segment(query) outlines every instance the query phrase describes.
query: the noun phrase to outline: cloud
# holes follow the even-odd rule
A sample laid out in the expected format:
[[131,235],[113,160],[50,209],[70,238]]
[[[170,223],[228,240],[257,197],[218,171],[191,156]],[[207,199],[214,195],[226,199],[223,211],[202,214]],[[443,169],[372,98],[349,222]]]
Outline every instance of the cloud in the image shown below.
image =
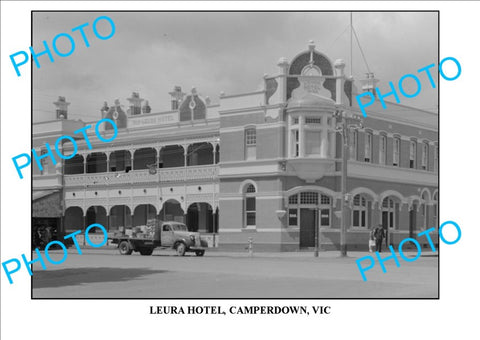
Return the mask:
[[[69,109],[71,118],[100,119],[100,108],[105,100],[110,103],[118,97],[124,105],[132,91],[139,91],[142,97],[148,99],[154,112],[169,110],[169,93],[175,85],[181,85],[185,91],[194,86],[203,94],[215,99],[221,91],[233,93],[255,90],[264,73],[278,73],[276,63],[281,56],[290,59],[306,49],[309,40],[314,38],[318,50],[327,54],[330,59],[342,58],[347,61],[347,73],[350,69],[349,12],[115,12],[111,13],[91,12],[35,12],[34,16],[33,39],[35,48],[41,48],[42,39],[50,43],[59,32],[71,32],[72,28],[84,23],[90,23],[85,30],[91,44],[88,48],[84,45],[79,32],[72,33],[77,47],[71,56],[63,58],[55,56],[55,63],[50,63],[47,56],[41,57],[41,69],[34,68],[34,121],[54,118],[54,108],[51,103],[61,94],[72,103]],[[438,42],[438,18],[436,12],[372,12],[353,13],[354,26],[370,69],[381,79],[380,87],[387,85],[389,81],[397,81],[401,77],[437,60]],[[112,18],[116,26],[115,36],[108,40],[98,40],[92,32],[92,22],[102,14]],[[409,103],[432,108],[436,102],[436,90],[425,89],[425,93]],[[358,79],[367,71],[358,47],[355,42],[353,57],[354,76]]]

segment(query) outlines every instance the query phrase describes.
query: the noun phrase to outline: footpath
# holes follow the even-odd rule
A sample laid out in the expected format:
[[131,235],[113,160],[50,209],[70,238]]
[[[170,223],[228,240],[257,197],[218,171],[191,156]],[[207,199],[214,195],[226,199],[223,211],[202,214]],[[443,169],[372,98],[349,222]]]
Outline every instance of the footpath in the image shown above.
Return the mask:
[[[212,248],[207,248],[204,257],[236,257],[275,258],[310,258],[314,257],[314,250],[291,251],[279,252],[265,251],[255,251],[251,255],[247,250],[243,251],[228,251],[224,249]],[[117,255],[121,256],[116,245],[106,245],[100,248],[94,248],[88,245],[79,244],[83,254],[113,255]],[[318,258],[341,258],[339,250],[330,250],[328,251],[319,251]],[[347,251],[347,258],[360,258],[369,255],[375,257],[375,253],[366,251]],[[155,249],[153,255],[170,255],[175,256],[175,251],[171,249]],[[421,257],[439,257],[439,249],[435,252],[431,251],[431,249],[422,249]],[[410,255],[412,258],[416,256],[416,250],[405,250],[405,254]],[[383,258],[390,255],[390,251],[382,250],[381,257]],[[75,254],[74,246],[69,247],[69,254]],[[61,249],[52,249],[48,252],[61,252]],[[186,256],[195,256],[195,254],[186,252]],[[140,255],[139,253],[134,252],[131,256]]]

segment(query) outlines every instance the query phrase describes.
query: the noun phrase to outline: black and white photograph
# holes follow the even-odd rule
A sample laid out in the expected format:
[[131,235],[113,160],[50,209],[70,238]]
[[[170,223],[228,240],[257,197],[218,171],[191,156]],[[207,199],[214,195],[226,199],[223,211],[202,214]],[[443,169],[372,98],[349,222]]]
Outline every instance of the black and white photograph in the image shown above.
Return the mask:
[[[46,66],[33,70],[33,145],[42,168],[33,164],[32,231],[34,246],[58,261],[68,254],[64,263],[44,271],[40,262],[34,264],[33,298],[438,298],[438,232],[432,231],[433,250],[423,232],[438,224],[438,87],[429,83],[428,73],[416,71],[438,61],[438,12],[33,12],[33,41],[84,23],[85,43],[77,29],[70,36],[80,37],[71,56],[48,64],[48,56],[38,57]],[[385,260],[386,273],[382,273],[383,262],[374,255],[377,250],[383,259],[391,255],[390,245],[404,263],[421,254],[415,262],[398,269],[395,260]],[[54,49],[66,54],[73,47],[70,39],[59,36]],[[404,80],[393,94],[386,79],[398,79],[413,72],[419,77]],[[45,245],[77,231],[82,233],[66,239],[66,248]],[[367,92],[373,94],[361,109],[355,96]],[[419,55],[407,56],[404,51],[416,48]],[[365,278],[378,286],[361,285]],[[390,65],[402,60],[394,71]],[[435,73],[432,84],[439,83]]]
[[[68,323],[88,316],[104,325],[92,325],[90,336],[178,336],[167,324],[179,329],[190,324],[206,338],[226,338],[244,319],[246,327],[232,337],[303,337],[325,326],[324,334],[370,337],[377,321],[383,332],[394,326],[391,321],[411,313],[412,320],[447,321],[446,311],[472,297],[477,302],[473,242],[477,241],[472,192],[476,192],[469,150],[475,143],[478,118],[472,106],[475,75],[474,38],[452,3],[399,6],[333,2],[323,7],[317,1],[298,6],[288,2],[255,4],[197,3],[121,2],[104,2],[38,2],[2,5],[2,231],[2,311],[23,301],[33,327],[48,318],[64,332]],[[34,329],[19,330],[13,313],[1,323],[11,325],[5,338],[33,336]],[[269,328],[292,319],[290,330],[258,331],[264,319]],[[468,324],[472,319],[463,312],[453,318]],[[440,331],[421,329],[412,326],[422,337]],[[21,13],[21,23],[13,24],[12,14]],[[166,333],[150,334],[153,325]],[[87,327],[71,339],[84,338]],[[468,4],[470,12],[479,6]]]

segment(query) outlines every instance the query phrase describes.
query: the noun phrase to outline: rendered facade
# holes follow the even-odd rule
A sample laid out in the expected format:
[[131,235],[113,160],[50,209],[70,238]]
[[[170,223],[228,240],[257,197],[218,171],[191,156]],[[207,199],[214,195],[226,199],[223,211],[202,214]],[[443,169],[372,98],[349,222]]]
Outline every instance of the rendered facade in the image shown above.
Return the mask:
[[[193,89],[187,94],[178,86],[171,93],[171,111],[152,113],[148,104],[136,92],[128,99],[127,110],[118,100],[110,107],[106,102],[98,117],[115,120],[119,134],[113,142],[103,143],[96,138],[92,128],[88,130],[92,149],[78,136],[78,155],[55,166],[48,157],[43,159],[45,169],[41,171],[33,165],[34,210],[54,190],[60,194],[63,231],[76,231],[96,222],[113,231],[120,227],[141,225],[151,218],[182,221],[192,230],[215,236],[215,244],[224,249],[244,249],[251,237],[257,249],[274,250],[294,250],[313,247],[318,229],[321,248],[329,249],[339,248],[341,191],[342,136],[339,132],[340,112],[353,116],[361,115],[354,99],[358,87],[373,91],[376,79],[365,79],[362,86],[345,78],[341,62],[333,62],[310,43],[307,50],[294,57],[291,62],[284,58],[278,61],[278,74],[264,77],[264,89],[242,94],[221,94],[219,103],[212,104]],[[438,115],[406,106],[390,103],[385,111],[377,102],[368,108],[362,126],[354,125],[348,128],[348,176],[345,200],[347,205],[347,249],[367,249],[370,229],[381,223],[388,231],[388,243],[396,245],[406,237],[415,237],[419,232],[438,225]],[[34,146],[39,154],[44,153],[45,136],[71,135],[86,123],[68,120],[66,105],[60,100],[57,104],[57,121],[34,124]],[[72,144],[64,143],[64,154],[72,153]],[[438,234],[432,234],[434,241],[438,243]],[[112,135],[111,129],[101,133]]]

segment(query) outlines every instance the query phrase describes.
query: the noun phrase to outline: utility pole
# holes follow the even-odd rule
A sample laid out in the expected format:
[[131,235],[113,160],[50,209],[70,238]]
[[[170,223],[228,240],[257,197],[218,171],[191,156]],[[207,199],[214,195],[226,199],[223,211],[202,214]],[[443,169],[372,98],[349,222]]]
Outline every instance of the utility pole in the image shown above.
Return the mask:
[[315,219],[314,217],[315,223],[315,246],[314,257],[318,257],[319,255],[319,236],[320,232],[319,227],[319,215],[318,217],[319,210],[318,206],[314,209]]
[[346,205],[345,207],[347,184],[347,169],[348,135],[348,130],[347,121],[345,115],[345,111],[343,111],[342,118],[342,163],[341,186],[341,222],[340,245],[341,257],[346,257],[347,255],[346,232],[347,234],[346,221]]
[[350,77],[353,77],[353,18],[353,14],[354,13],[350,12]]
[[346,108],[345,103],[343,103],[341,94],[345,79],[345,72],[344,74],[345,62],[340,59],[335,61],[336,93],[336,102],[337,110],[335,114],[336,120],[336,131],[341,134],[342,156],[342,161],[341,166],[342,170],[341,175],[341,212],[340,235],[340,247],[341,257],[347,257],[347,229],[346,220],[347,214],[346,207],[347,175],[349,140],[349,135],[351,130],[362,128],[362,121],[361,116],[354,114]]

